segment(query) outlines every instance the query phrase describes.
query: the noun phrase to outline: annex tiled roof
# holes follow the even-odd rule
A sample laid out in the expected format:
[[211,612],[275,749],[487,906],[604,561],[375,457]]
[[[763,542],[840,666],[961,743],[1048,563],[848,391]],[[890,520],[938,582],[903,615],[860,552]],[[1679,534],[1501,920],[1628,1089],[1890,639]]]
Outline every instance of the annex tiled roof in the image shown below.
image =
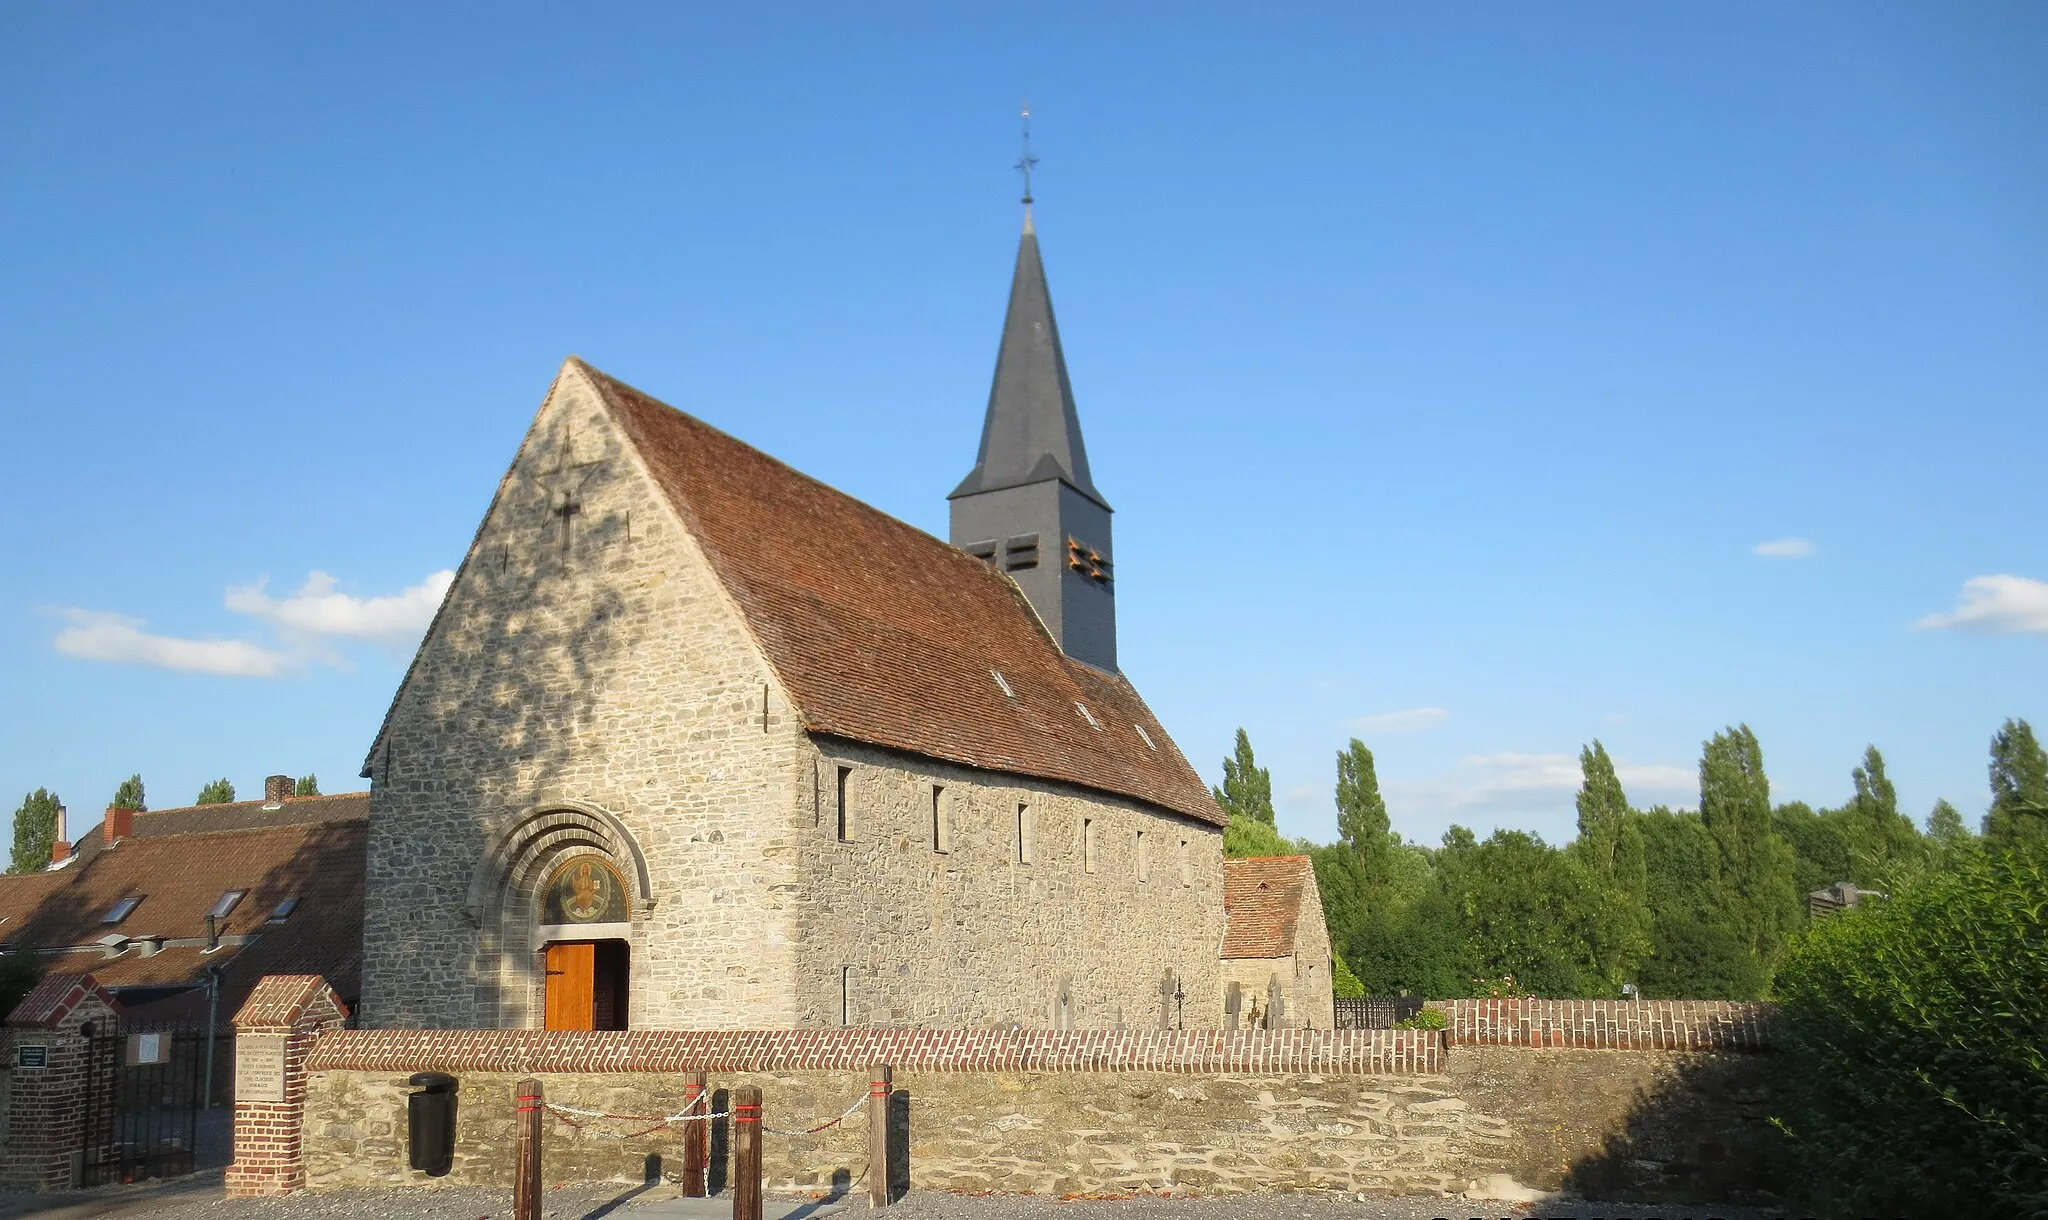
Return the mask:
[[1294,954],[1306,887],[1314,884],[1312,862],[1306,855],[1229,859],[1225,860],[1225,905],[1227,924],[1221,956],[1226,959],[1283,957]]
[[590,378],[737,602],[810,730],[980,768],[1061,781],[1132,798],[1217,825],[1224,816],[1202,782],[1127,680],[1071,660],[1057,648],[1012,582],[958,549],[807,476],[692,417],[577,362]]
[[[208,967],[220,967],[223,1008],[237,1003],[263,974],[321,972],[346,996],[359,987],[367,800],[356,793],[350,798],[305,798],[295,822],[239,829],[258,811],[258,802],[139,814],[134,836],[83,856],[60,870],[0,879],[0,944],[9,949],[72,950],[43,956],[51,970],[88,969],[109,988],[197,985]],[[248,892],[215,929],[225,939],[254,934],[255,940],[205,953],[198,944],[167,945],[147,958],[135,946],[107,959],[89,946],[110,933],[175,941],[203,941],[206,915],[228,890]],[[132,894],[142,898],[118,925],[103,922],[117,901]],[[268,922],[285,898],[300,899],[288,919]],[[161,833],[179,827],[207,827],[211,818],[230,828]]]

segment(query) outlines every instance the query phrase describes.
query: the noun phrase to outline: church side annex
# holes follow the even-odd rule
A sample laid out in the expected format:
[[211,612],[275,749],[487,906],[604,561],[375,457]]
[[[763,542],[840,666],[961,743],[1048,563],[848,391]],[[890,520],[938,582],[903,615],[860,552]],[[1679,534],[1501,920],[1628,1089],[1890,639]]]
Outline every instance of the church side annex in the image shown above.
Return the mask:
[[545,397],[393,702],[363,771],[372,782],[362,1020],[367,1027],[733,1028],[842,1026],[1217,1027],[1222,1023],[1223,819],[1205,786],[1116,665],[1110,511],[1089,470],[1028,209],[977,465],[952,494],[952,546],[824,485],[570,357]]

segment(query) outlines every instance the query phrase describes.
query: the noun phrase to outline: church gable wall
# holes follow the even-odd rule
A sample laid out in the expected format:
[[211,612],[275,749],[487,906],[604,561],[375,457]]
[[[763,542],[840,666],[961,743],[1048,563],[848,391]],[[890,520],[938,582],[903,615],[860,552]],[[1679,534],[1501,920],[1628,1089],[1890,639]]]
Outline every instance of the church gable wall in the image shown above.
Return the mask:
[[529,431],[403,688],[374,757],[363,999],[365,1024],[386,1027],[481,1027],[539,1025],[542,974],[533,927],[537,889],[559,861],[583,851],[606,858],[631,889],[629,1018],[634,1028],[775,1026],[793,1023],[790,931],[799,732],[776,680],[691,539],[650,483],[588,382],[567,367]]
[[[1218,954],[1223,931],[1221,834],[1218,829],[1132,802],[1067,786],[959,767],[828,738],[817,740],[800,818],[802,898],[797,915],[797,1024],[832,1026],[846,1024],[957,1027],[1019,1024],[1028,1028],[1156,1028],[1175,1007],[1185,1028],[1214,1028],[1222,1024]],[[1018,806],[1034,829],[1028,863],[1018,858]],[[837,797],[842,769],[846,783],[847,839],[840,842]],[[1146,879],[1139,879],[1137,834],[1145,832]],[[1089,871],[1084,824],[1092,822],[1094,871]],[[1170,971],[1182,995],[1177,1006],[1168,1000]],[[934,787],[944,830],[934,825]]]

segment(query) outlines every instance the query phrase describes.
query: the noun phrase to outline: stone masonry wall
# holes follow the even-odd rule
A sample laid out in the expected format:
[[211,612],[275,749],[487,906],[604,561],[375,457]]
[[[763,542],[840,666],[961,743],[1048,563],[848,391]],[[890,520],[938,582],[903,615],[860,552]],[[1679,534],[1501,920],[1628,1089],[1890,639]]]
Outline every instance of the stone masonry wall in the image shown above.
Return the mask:
[[652,881],[652,908],[633,911],[629,1011],[634,1025],[720,1027],[794,1024],[793,904],[799,731],[778,685],[692,540],[651,484],[589,385],[573,366],[564,371],[521,446],[397,700],[379,752],[374,756],[362,1021],[386,1027],[484,1027],[538,1023],[540,976],[533,949],[517,935],[532,920],[530,893],[509,895],[503,944],[466,909],[478,863],[527,812],[573,801],[611,813],[639,845]]
[[[899,1180],[916,1189],[1047,1193],[1220,1192],[1295,1190],[1454,1193],[1499,1173],[1539,1189],[1602,1189],[1645,1201],[1754,1201],[1768,1185],[1753,1146],[1769,1141],[1760,1056],[1479,1048],[1450,1057],[1446,1070],[1409,1074],[1078,1072],[1069,1071],[897,1072],[893,1113]],[[404,1074],[336,1069],[315,1074],[307,1115],[307,1178],[310,1189],[509,1182],[513,1089],[520,1072],[461,1072],[457,1158],[451,1175],[433,1180],[405,1168]],[[674,1170],[681,1155],[672,1129],[556,1112],[544,1131],[546,1181],[640,1180],[651,1154]],[[868,1158],[863,1116],[811,1136],[766,1135],[763,1170],[769,1187],[824,1191],[861,1181]],[[714,1091],[751,1083],[763,1089],[765,1127],[796,1132],[840,1113],[867,1088],[865,1071],[780,1070],[714,1074]],[[600,1075],[540,1074],[550,1104],[615,1114],[660,1116],[680,1109],[681,1081],[670,1074],[624,1073]]]
[[[815,754],[815,810],[803,857],[797,917],[799,1025],[839,1025],[843,968],[848,1024],[941,1027],[1019,1025],[1029,1028],[1217,1028],[1222,1023],[1217,954],[1223,933],[1221,833],[1213,827],[1101,794],[913,758],[830,739]],[[839,769],[847,770],[849,840],[839,842],[836,801]],[[1019,806],[1030,830],[1029,852],[1019,849]],[[1095,843],[1092,872],[1087,864],[1084,826],[1091,823]],[[1146,868],[1140,878],[1139,834],[1143,833]],[[934,788],[944,835],[935,827]]]

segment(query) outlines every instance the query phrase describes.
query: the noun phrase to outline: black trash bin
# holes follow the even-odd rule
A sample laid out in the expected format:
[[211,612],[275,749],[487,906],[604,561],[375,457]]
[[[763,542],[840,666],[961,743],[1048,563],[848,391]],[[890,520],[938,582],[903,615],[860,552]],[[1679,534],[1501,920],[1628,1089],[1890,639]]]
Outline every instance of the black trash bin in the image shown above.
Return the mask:
[[408,1120],[407,1141],[410,1167],[432,1176],[446,1175],[451,1169],[455,1143],[457,1079],[443,1073],[421,1072],[412,1076],[408,1083],[417,1090],[408,1095]]

